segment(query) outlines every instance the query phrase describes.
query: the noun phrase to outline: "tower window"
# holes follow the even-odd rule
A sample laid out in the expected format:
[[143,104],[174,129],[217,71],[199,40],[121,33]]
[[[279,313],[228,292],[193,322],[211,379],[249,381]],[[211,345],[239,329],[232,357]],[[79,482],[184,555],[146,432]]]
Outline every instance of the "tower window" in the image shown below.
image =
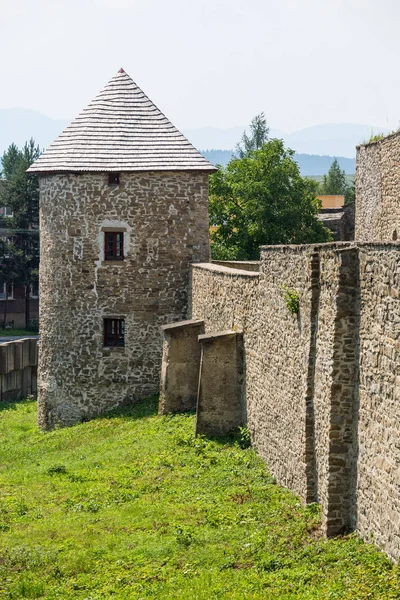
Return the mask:
[[105,260],[111,260],[109,261],[118,260],[124,260],[124,232],[105,232]]
[[124,342],[125,320],[121,319],[108,318],[104,320],[104,347],[124,347]]
[[119,185],[120,181],[120,174],[118,173],[109,173],[109,179],[108,181],[109,185]]

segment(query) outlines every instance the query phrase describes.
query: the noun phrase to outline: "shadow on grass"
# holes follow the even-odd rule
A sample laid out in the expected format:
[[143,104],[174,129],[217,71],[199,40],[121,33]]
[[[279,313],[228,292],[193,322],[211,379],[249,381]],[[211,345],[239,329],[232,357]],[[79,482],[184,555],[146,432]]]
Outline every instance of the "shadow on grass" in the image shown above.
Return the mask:
[[22,399],[13,401],[0,401],[0,412],[10,410],[16,410],[22,405],[36,403],[36,398],[26,398]]
[[158,404],[159,396],[157,395],[146,397],[132,404],[124,404],[101,415],[97,418],[109,419],[116,418],[134,420],[157,415],[158,413]]
[[[115,418],[133,420],[154,416],[158,415],[158,409],[159,395],[154,395],[142,399],[135,403],[131,404],[123,405],[104,414],[98,418],[109,419]],[[239,427],[226,434],[213,436],[214,435],[198,436],[224,446],[230,445],[233,446],[238,446],[243,449],[249,448],[251,446],[249,433],[247,427]],[[177,416],[186,416],[188,417],[196,415],[196,411],[191,410],[177,413],[169,413],[162,418],[173,419]],[[195,437],[193,432],[193,438]]]

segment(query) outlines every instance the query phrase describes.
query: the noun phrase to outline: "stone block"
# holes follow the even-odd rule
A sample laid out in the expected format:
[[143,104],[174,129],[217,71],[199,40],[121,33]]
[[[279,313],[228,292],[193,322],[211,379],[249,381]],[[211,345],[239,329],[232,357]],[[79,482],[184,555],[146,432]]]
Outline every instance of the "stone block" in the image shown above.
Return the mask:
[[22,369],[23,367],[23,343],[22,345],[23,340],[18,340],[14,342],[14,368],[17,369]]
[[30,363],[30,339],[23,339],[22,341],[21,339],[22,347],[22,368],[28,367]]
[[199,340],[201,347],[201,357],[199,383],[197,403],[196,434],[203,434],[216,436],[226,434],[245,424],[246,418],[243,381],[244,377],[243,356],[243,333],[236,331],[225,331],[215,333],[199,335]]
[[15,345],[13,341],[11,342],[7,342],[3,345],[5,345],[7,349],[7,370],[8,372],[13,371],[15,367],[14,360],[14,347]]
[[38,352],[38,342],[35,338],[30,338],[29,341],[29,364],[32,368],[37,366]]
[[188,320],[166,325],[161,327],[163,334],[163,351],[161,371],[159,414],[173,413],[196,409],[198,383],[200,366],[201,348],[197,337],[204,332],[204,320]]
[[7,370],[8,365],[7,356],[7,348],[6,344],[0,344],[0,375],[3,375],[7,373],[8,369]]

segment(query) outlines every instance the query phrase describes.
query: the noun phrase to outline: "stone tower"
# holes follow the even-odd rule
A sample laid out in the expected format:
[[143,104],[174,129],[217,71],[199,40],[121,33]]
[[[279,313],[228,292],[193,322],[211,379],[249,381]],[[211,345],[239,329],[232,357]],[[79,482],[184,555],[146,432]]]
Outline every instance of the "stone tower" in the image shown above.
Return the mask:
[[40,227],[41,233],[40,300],[39,423],[46,430],[58,425],[68,425],[100,414],[122,403],[130,402],[158,391],[161,356],[160,325],[186,318],[189,268],[190,263],[209,261],[208,208],[208,177],[215,169],[167,119],[121,68],[102,91],[50,146],[28,171],[40,176]]

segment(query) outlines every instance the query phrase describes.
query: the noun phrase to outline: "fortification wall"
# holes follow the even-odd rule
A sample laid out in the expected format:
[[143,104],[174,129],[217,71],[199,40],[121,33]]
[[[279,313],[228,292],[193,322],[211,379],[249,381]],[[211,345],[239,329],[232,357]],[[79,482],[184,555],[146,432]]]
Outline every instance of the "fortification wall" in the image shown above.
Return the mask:
[[[288,247],[272,247],[261,251],[260,273],[232,269],[212,264],[192,266],[191,313],[193,318],[204,319],[206,332],[218,330],[239,329],[244,330],[244,348],[246,379],[245,391],[248,420],[253,442],[261,456],[265,458],[274,474],[280,482],[294,490],[305,500],[313,499],[315,491],[307,479],[306,436],[312,434],[312,428],[307,428],[307,400],[309,392],[309,373],[308,369],[313,312],[312,299],[312,248],[305,253],[300,248]],[[290,314],[283,298],[283,284],[301,290],[300,306],[301,310],[299,317]],[[282,456],[288,457],[284,462]]]
[[[208,175],[200,172],[121,173],[119,185],[109,185],[107,173],[91,173],[48,175],[40,177],[41,211],[40,327],[41,331],[39,369],[39,424],[46,429],[56,424],[67,425],[99,414],[117,405],[158,391],[161,356],[161,325],[186,317],[189,264],[209,259],[208,214]],[[124,231],[124,261],[104,261],[104,230]],[[125,347],[104,347],[104,320],[108,318],[125,318]]]
[[[315,501],[315,484],[313,458],[310,446],[313,442],[313,425],[310,421],[309,403],[312,392],[310,358],[314,345],[315,304],[314,299],[316,278],[314,248],[308,247],[305,251],[298,247],[279,247],[261,248],[261,277],[256,317],[258,324],[253,345],[255,351],[254,360],[250,360],[247,382],[249,426],[256,447],[261,455],[266,459],[278,481],[296,492],[306,501]],[[296,291],[299,296],[299,314],[291,314],[286,305],[284,286]],[[288,457],[282,462],[282,456]]]
[[360,259],[361,312],[360,317],[360,368],[359,387],[357,485],[357,528],[366,539],[371,537],[393,558],[400,559],[400,347],[400,245],[396,244],[361,245],[359,253]]
[[315,435],[314,448],[315,458],[316,496],[322,507],[322,517],[324,530],[329,535],[334,535],[351,529],[354,523],[354,487],[352,483],[355,446],[354,415],[359,298],[358,291],[358,258],[357,249],[348,244],[334,246],[327,245],[319,249],[319,275],[316,305],[316,319],[314,359],[313,390],[311,402],[311,410],[314,416],[314,429]]
[[[306,501],[318,500],[322,506],[324,531],[330,536],[356,528],[365,537],[372,535],[377,543],[394,558],[400,558],[400,403],[400,244],[338,244],[316,246],[262,248],[260,274],[214,265],[193,265],[192,270],[191,308],[193,318],[204,319],[206,331],[226,329],[244,329],[245,395],[249,427],[254,445],[267,462],[279,482],[291,488]],[[299,300],[299,313],[293,316],[287,309],[283,285],[297,291]]]
[[356,190],[356,204],[355,239],[359,241],[374,241],[378,242],[395,241],[400,238],[400,138],[400,132],[375,142],[357,147]]

